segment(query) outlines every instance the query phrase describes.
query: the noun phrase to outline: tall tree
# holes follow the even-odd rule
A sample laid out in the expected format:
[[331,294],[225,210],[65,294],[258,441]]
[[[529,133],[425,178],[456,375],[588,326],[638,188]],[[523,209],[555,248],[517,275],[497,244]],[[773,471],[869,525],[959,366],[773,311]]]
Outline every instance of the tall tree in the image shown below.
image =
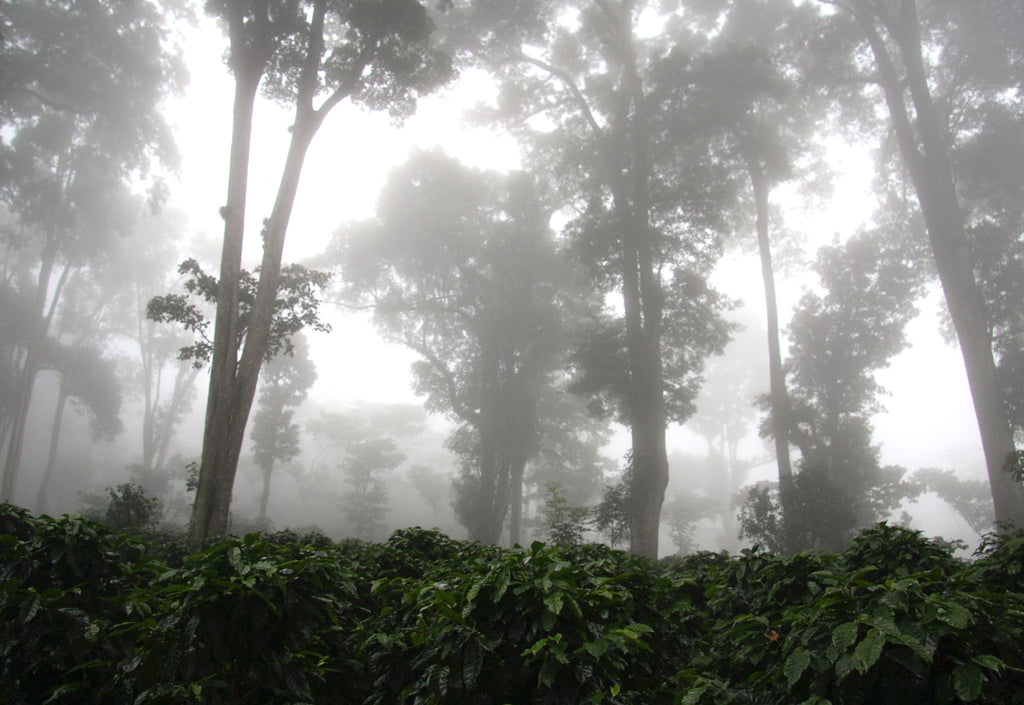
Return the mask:
[[[813,141],[821,116],[828,113],[803,66],[809,40],[818,19],[814,7],[796,6],[789,0],[753,0],[741,3],[694,4],[687,8],[717,27],[705,50],[693,55],[682,42],[659,62],[655,92],[675,108],[667,112],[667,130],[678,140],[708,139],[717,158],[727,165],[743,196],[738,203],[737,244],[747,244],[748,222],[753,223],[753,242],[760,260],[766,313],[770,396],[774,422],[780,426],[774,438],[782,504],[788,504],[793,491],[790,446],[785,434],[789,404],[784,375],[772,240],[783,234],[777,208],[772,208],[772,191],[781,183],[808,176],[812,168],[817,179],[803,179],[803,186],[817,185],[828,170],[808,158],[814,154]],[[679,81],[680,73],[692,77],[687,81]]]
[[[345,298],[356,304],[371,307],[378,327],[386,337],[406,345],[421,357],[414,365],[415,390],[425,396],[428,409],[445,413],[462,426],[450,444],[463,463],[458,485],[457,513],[473,539],[497,543],[510,508],[522,494],[523,472],[537,448],[537,405],[540,391],[559,362],[558,353],[564,346],[557,307],[564,278],[548,225],[549,213],[540,202],[533,181],[523,174],[499,175],[472,170],[439,153],[419,153],[392,174],[379,200],[377,221],[340,231],[334,245],[341,265]],[[513,510],[510,530],[517,541],[517,515]]]
[[[549,170],[559,205],[570,220],[566,232],[596,284],[595,301],[618,299],[603,318],[598,316],[576,359],[580,392],[591,394],[631,430],[630,550],[650,556],[657,555],[660,511],[669,475],[665,437],[667,424],[690,415],[704,356],[721,348],[727,332],[716,314],[723,300],[704,280],[718,252],[716,238],[722,182],[706,149],[668,140],[658,128],[662,104],[651,95],[652,65],[680,38],[667,31],[639,30],[642,17],[657,4],[634,0],[509,3],[507,17],[483,4],[495,28],[484,36],[478,54],[500,76],[503,88],[494,114],[524,139],[531,168]],[[665,26],[690,21],[682,7],[663,15]],[[702,42],[697,31],[685,33],[686,41]]]
[[[243,438],[271,328],[280,277],[284,242],[305,156],[311,141],[333,108],[347,98],[373,109],[385,109],[398,118],[413,112],[416,94],[433,89],[450,75],[450,61],[428,45],[432,24],[425,8],[415,0],[382,0],[375,2],[209,0],[207,10],[225,23],[229,40],[228,65],[236,81],[227,201],[222,210],[225,224],[202,458],[190,532],[193,540],[224,533],[228,529],[229,506]],[[252,120],[255,98],[262,80],[267,96],[295,107],[289,146],[275,202],[262,230],[263,254],[257,292],[243,347],[239,338],[239,288]]]
[[[1024,525],[1024,493],[1002,469],[1014,446],[1011,428],[996,370],[989,318],[983,293],[974,274],[963,211],[952,164],[951,149],[957,142],[955,123],[960,102],[999,101],[1004,93],[1019,86],[1020,68],[1018,47],[1007,45],[1001,51],[984,50],[987,61],[982,74],[968,52],[958,51],[956,42],[970,37],[956,32],[963,23],[987,15],[999,17],[999,13],[977,13],[961,3],[935,3],[928,6],[924,23],[916,0],[820,0],[839,9],[835,19],[854,23],[876,69],[871,76],[859,76],[865,83],[879,86],[901,154],[915,191],[926,226],[933,260],[964,360],[988,472],[997,521]],[[993,23],[992,43],[1014,35]],[[853,47],[852,58],[864,56]],[[998,8],[1007,9],[1006,3],[997,3]],[[991,80],[998,73],[1003,80]],[[993,72],[993,66],[1006,70]]]
[[22,1],[5,3],[0,11],[4,38],[0,50],[4,70],[0,76],[0,116],[2,120],[0,197],[16,218],[20,232],[28,237],[18,245],[35,256],[35,278],[25,296],[32,300],[32,323],[21,357],[8,436],[0,498],[12,499],[20,466],[28,410],[47,335],[69,274],[100,249],[102,236],[119,231],[107,218],[125,199],[128,179],[142,177],[158,161],[173,165],[173,146],[159,107],[166,94],[179,86],[184,71],[167,31],[168,17],[154,3],[68,2],[41,3]]

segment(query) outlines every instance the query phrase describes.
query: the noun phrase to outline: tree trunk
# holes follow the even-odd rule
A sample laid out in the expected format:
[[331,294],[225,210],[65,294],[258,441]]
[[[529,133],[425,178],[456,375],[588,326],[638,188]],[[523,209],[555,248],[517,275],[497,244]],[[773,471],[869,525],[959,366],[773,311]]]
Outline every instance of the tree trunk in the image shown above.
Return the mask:
[[521,543],[523,504],[524,478],[526,460],[518,457],[513,463],[511,469],[511,482],[509,532],[509,546],[513,547]]
[[[768,224],[769,212],[769,185],[760,160],[752,145],[742,145],[743,157],[747,165],[755,198],[757,240],[765,295],[766,309],[772,425],[778,470],[780,502],[785,525],[792,526],[795,503],[795,491],[790,454],[789,434],[790,424],[790,407],[781,354],[779,318]],[[794,544],[794,537],[786,533],[790,551],[796,551],[800,548]]]
[[[214,336],[203,445],[198,483],[189,530],[189,537],[196,542],[212,535],[224,535],[228,529],[228,519],[224,495],[230,500],[234,476],[226,443],[231,422],[234,384],[238,352],[238,288],[240,276],[253,112],[255,99],[262,72],[262,65],[249,66],[240,61],[235,67],[235,90],[227,201],[222,211],[225,222]],[[239,51],[232,37],[232,51]]]
[[[914,0],[902,0],[899,18],[887,16],[881,21],[897,45],[906,74],[904,80],[899,76],[894,57],[879,34],[876,24],[877,15],[862,1],[856,5],[856,16],[868,36],[900,149],[915,188],[925,222],[936,267],[961,350],[978,423],[994,505],[996,521],[1024,526],[1024,491],[1003,469],[1008,456],[1014,449],[1011,427],[997,377],[985,300],[975,279],[950,160],[948,131],[942,126],[933,104],[923,61],[920,25]],[[908,88],[916,120],[911,120],[904,92],[904,84]]]
[[632,2],[625,2],[619,13],[622,25],[623,97],[619,142],[623,150],[623,162],[628,165],[629,182],[623,179],[615,191],[620,222],[623,254],[623,295],[630,382],[629,414],[631,430],[632,467],[630,552],[656,559],[659,552],[660,515],[669,478],[666,438],[667,415],[665,407],[662,353],[662,320],[664,296],[654,257],[654,246],[650,218],[649,180],[651,175],[650,138],[645,96],[637,68],[635,50],[632,44]]
[[273,458],[271,458],[266,468],[261,468],[262,472],[262,489],[260,498],[259,511],[258,517],[261,523],[266,519],[267,509],[271,486],[271,481],[274,464]]
[[217,417],[211,419],[209,413],[207,430],[204,436],[204,456],[200,476],[200,490],[207,465],[207,444],[214,446],[210,449],[211,489],[200,513],[198,491],[193,521],[203,528],[193,531],[194,538],[227,533],[231,495],[247,424],[268,342],[280,276],[285,237],[297,190],[303,162],[310,143],[322,119],[322,115],[300,109],[292,129],[292,136],[274,206],[263,230],[263,251],[256,297],[245,337],[245,343],[233,377],[224,390],[225,403],[221,403]]
[[49,511],[48,502],[50,489],[53,483],[53,479],[56,472],[56,463],[64,413],[68,395],[63,379],[59,383],[59,394],[52,423],[47,461],[36,500],[36,512],[41,515]]
[[155,428],[155,445],[156,451],[151,470],[161,473],[165,470],[170,443],[174,436],[176,426],[180,421],[187,396],[195,383],[200,370],[185,361],[181,361],[177,368],[171,396],[164,408],[164,414],[160,425]]
[[[150,336],[145,334],[141,314],[138,323],[138,338],[143,385],[142,450],[142,472],[145,476],[153,471],[153,459],[155,454],[154,433],[156,407],[158,403],[160,383],[160,373],[156,371],[156,380],[153,379],[154,371],[154,365],[152,323],[148,324]],[[144,343],[148,339],[148,344]]]
[[474,525],[468,527],[469,539],[493,544],[499,541],[505,513],[498,517],[499,476],[503,465],[500,449],[500,416],[502,400],[499,390],[499,358],[489,326],[482,326],[480,336],[481,351],[480,366],[480,386],[481,394],[477,430],[479,437],[479,482]]

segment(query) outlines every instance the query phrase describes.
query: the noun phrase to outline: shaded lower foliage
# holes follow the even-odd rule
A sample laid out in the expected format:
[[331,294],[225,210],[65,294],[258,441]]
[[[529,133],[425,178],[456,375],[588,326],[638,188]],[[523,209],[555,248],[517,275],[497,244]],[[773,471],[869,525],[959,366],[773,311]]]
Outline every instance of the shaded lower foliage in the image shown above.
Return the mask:
[[1011,703],[1024,688],[1024,595],[1020,589],[1024,536],[989,538],[972,561],[962,561],[918,533],[881,525],[863,532],[840,553],[808,552],[785,558],[752,549],[736,555],[701,553],[670,563],[656,563],[597,545],[562,547],[539,544],[509,551],[414,528],[397,532],[386,543],[332,542],[321,536],[284,532],[218,540],[190,553],[168,536],[120,534],[78,517],[38,518],[2,504],[0,518],[0,693],[16,705],[42,703],[356,703],[369,705],[614,703],[699,705],[703,703],[903,704]]

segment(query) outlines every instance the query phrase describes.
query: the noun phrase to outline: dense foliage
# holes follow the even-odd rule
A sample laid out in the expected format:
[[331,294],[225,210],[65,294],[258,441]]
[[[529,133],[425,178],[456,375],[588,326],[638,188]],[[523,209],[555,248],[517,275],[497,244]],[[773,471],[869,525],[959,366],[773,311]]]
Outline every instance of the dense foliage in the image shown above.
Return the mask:
[[321,536],[284,533],[225,538],[189,553],[175,538],[121,534],[79,517],[35,518],[7,504],[0,508],[0,688],[10,703],[674,703],[1005,703],[1024,690],[1024,592],[1019,588],[1024,536],[992,538],[971,562],[954,559],[945,547],[904,529],[879,525],[861,534],[841,553],[805,553],[783,559],[754,548],[734,557],[705,553],[662,564],[599,546],[499,548],[452,540],[435,531],[412,529],[396,532],[385,544],[333,543]]

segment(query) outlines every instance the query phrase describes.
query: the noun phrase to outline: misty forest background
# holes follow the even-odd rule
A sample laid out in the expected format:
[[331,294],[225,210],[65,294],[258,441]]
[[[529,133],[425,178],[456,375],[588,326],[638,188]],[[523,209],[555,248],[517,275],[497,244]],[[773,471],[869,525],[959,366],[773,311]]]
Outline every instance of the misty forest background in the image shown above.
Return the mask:
[[[974,541],[997,521],[1024,524],[1018,445],[1024,435],[1024,7],[1014,0],[783,0],[648,2],[621,0],[231,0],[142,2],[9,0],[0,7],[0,411],[2,498],[40,513],[107,512],[111,503],[144,508],[144,522],[187,528],[193,538],[290,526],[373,541],[415,524],[490,543],[602,541],[650,556],[760,544],[778,553],[841,546],[880,519],[925,526],[931,512],[948,537]],[[971,405],[939,365],[928,381],[934,401],[918,421],[956,417],[981,436],[981,451],[945,467],[887,465],[873,428],[887,404],[885,369],[913,342],[911,332],[937,329],[966,372]],[[225,67],[232,98],[215,111],[182,101],[190,82]],[[183,104],[211,139],[200,157],[179,150]],[[368,378],[411,384],[407,401],[351,393]],[[217,206],[197,210],[188,174],[215,175]],[[343,207],[362,181],[374,189],[359,207]]]

